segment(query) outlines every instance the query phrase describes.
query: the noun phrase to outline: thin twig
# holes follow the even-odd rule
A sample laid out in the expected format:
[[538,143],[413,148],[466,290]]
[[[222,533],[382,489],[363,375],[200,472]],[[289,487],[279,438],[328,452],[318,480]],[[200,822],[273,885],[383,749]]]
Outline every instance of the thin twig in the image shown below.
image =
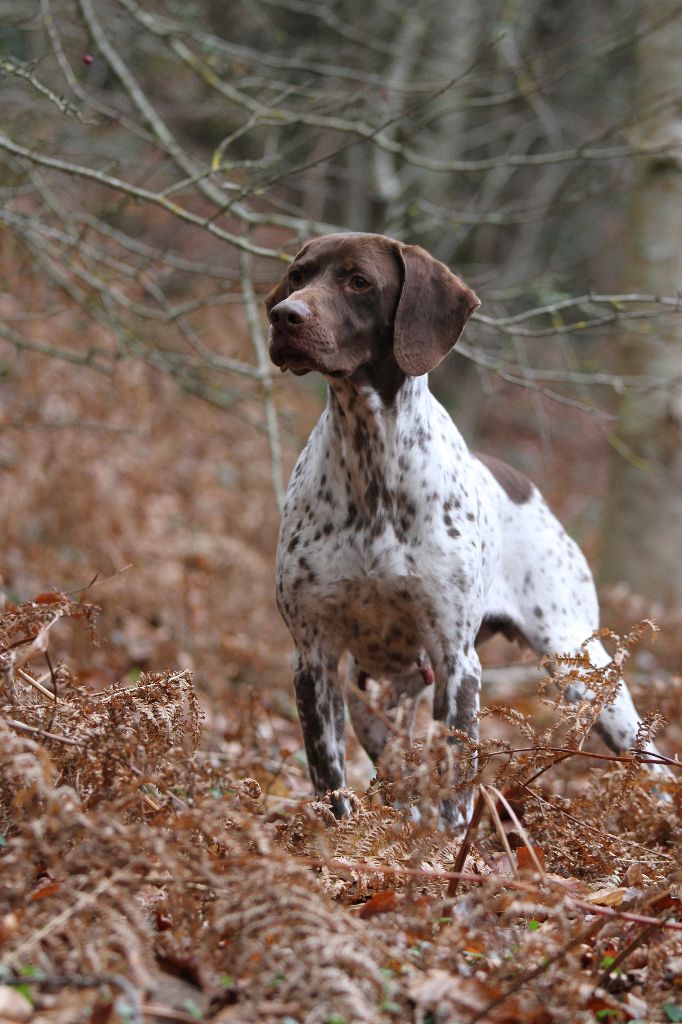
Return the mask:
[[251,340],[255,351],[261,380],[267,437],[270,452],[272,483],[278,507],[281,514],[284,502],[284,490],[282,480],[281,448],[276,408],[274,400],[267,347],[263,333],[253,285],[251,259],[247,253],[241,253],[240,258],[242,291]]
[[470,820],[456,859],[454,864],[453,871],[458,877],[452,879],[449,884],[447,892],[448,899],[454,899],[457,893],[461,874],[468,854],[478,829],[482,816],[485,805],[481,789],[479,786],[478,797]]
[[507,857],[510,869],[514,878],[518,878],[518,872],[515,858],[507,837],[496,805],[486,786],[481,786],[480,791],[483,798],[488,807],[494,827],[499,837],[504,850]]
[[21,668],[18,671],[18,675],[26,682],[44,696],[56,703],[59,699],[57,695],[42,685],[39,681],[34,679],[31,675]]
[[238,249],[257,255],[276,258],[288,263],[290,258],[288,254],[251,243],[247,238],[235,234],[217,226],[210,218],[196,214],[187,208],[169,200],[161,194],[126,181],[94,168],[38,153],[13,141],[4,132],[0,132],[0,148],[32,163],[72,176],[96,182],[123,194],[160,207],[178,218],[203,229],[218,238],[229,243]]
[[524,827],[515,812],[512,806],[503,793],[498,788],[490,783],[487,788],[491,790],[502,804],[509,815],[523,841],[534,864],[540,876],[545,876],[545,871],[537,856],[535,849],[532,844]]

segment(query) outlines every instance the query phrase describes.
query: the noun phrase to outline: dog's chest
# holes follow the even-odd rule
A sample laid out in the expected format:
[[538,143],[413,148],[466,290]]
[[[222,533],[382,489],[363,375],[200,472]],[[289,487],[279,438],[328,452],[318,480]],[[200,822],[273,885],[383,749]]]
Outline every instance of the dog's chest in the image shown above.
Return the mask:
[[460,484],[452,466],[452,450],[435,459],[430,451],[428,459],[417,443],[401,452],[391,464],[372,465],[370,460],[349,469],[346,460],[330,451],[313,435],[292,476],[282,523],[277,566],[277,590],[279,607],[292,633],[302,641],[351,651],[368,672],[374,667],[399,671],[408,667],[437,637],[445,623],[461,617],[458,605],[474,601],[480,588],[481,545],[477,524],[477,495]]
[[307,643],[319,643],[326,649],[338,652],[348,648],[367,671],[404,671],[413,665],[420,651],[431,646],[447,606],[450,589],[446,572],[425,551],[398,540],[392,527],[384,526],[381,537],[371,539],[342,526],[331,541],[305,543],[305,531],[300,540],[304,553],[294,559],[283,553],[278,561],[278,579],[281,584],[280,606],[292,632]]

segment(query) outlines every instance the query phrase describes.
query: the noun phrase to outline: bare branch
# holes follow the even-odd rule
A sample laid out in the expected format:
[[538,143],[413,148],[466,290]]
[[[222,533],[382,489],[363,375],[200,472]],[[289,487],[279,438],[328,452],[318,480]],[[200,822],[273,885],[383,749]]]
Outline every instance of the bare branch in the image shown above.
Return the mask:
[[59,96],[51,89],[39,80],[28,67],[8,57],[1,57],[0,62],[0,74],[13,76],[25,80],[38,92],[56,106],[61,113],[67,116],[74,117],[81,121],[83,120],[82,112],[72,103]]
[[265,339],[262,332],[261,322],[255,296],[251,274],[250,257],[246,254],[241,254],[242,290],[251,339],[255,350],[262,383],[266,428],[270,452],[273,486],[278,507],[281,512],[284,502],[284,488],[282,479],[281,450],[277,417],[272,388],[271,376],[269,370],[270,364]]
[[61,159],[40,154],[14,142],[4,133],[0,131],[0,148],[39,166],[46,167],[68,175],[93,181],[128,196],[145,201],[158,206],[182,220],[202,228],[221,240],[229,243],[238,249],[256,255],[277,258],[288,262],[289,256],[276,250],[251,243],[247,238],[233,234],[217,226],[210,217],[203,217],[169,200],[163,195],[135,185],[93,168],[68,162]]

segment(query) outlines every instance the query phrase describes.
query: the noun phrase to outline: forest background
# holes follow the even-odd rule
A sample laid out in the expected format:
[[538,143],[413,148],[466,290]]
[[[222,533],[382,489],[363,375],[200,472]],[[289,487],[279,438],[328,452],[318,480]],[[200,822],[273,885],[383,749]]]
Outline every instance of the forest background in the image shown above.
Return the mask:
[[[625,636],[644,618],[660,630],[626,640],[628,678],[652,729],[660,712],[670,723],[659,744],[670,755],[680,748],[682,565],[682,5],[675,0],[474,3],[259,0],[254,3],[0,0],[0,444],[3,617],[3,901],[0,937],[10,951],[0,985],[25,1002],[14,1013],[151,1016],[150,1008],[238,1020],[561,1020],[570,1002],[573,1020],[682,1019],[674,992],[682,975],[675,923],[680,798],[671,782],[668,806],[636,763],[611,761],[588,731],[590,712],[575,721],[538,694],[535,664],[501,639],[486,648],[484,704],[515,708],[486,718],[483,743],[508,744],[504,775],[489,749],[479,799],[496,807],[490,788],[514,794],[517,820],[490,810],[466,862],[457,860],[458,845],[408,823],[369,793],[352,823],[333,830],[322,807],[312,810],[289,679],[290,640],[274,603],[273,569],[280,503],[289,471],[325,400],[322,380],[281,377],[268,362],[262,297],[306,238],[338,229],[377,231],[424,246],[474,286],[483,303],[453,355],[433,374],[432,385],[473,447],[501,456],[536,480],[597,571],[605,623]],[[265,941],[250,932],[244,891],[292,902],[290,930]],[[301,951],[317,928],[328,931],[328,972],[317,976]],[[489,901],[481,910],[480,878],[455,908],[453,867],[485,877]],[[351,737],[351,785],[363,795],[373,772]],[[105,892],[117,923],[110,936],[82,893]],[[437,737],[418,747],[424,793],[442,750]],[[396,786],[406,752],[400,736],[381,783]],[[533,800],[519,786],[542,769],[545,791]],[[100,605],[97,647],[79,621]],[[563,746],[596,754],[553,767]],[[114,853],[100,826],[107,818],[121,824]],[[575,906],[595,891],[607,893],[592,914]],[[569,897],[538,876],[573,880]],[[366,942],[366,963],[337,952]],[[633,974],[607,970],[625,950]],[[296,885],[317,924],[301,922]],[[262,929],[277,913],[253,909]],[[190,988],[171,994],[169,976]]]

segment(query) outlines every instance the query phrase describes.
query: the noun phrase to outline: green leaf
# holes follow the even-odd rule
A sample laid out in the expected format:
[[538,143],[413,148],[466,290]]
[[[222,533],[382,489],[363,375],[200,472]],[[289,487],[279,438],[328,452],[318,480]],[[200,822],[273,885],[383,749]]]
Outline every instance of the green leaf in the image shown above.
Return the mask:
[[28,984],[23,984],[14,986],[15,991],[23,996],[32,1007],[34,1005],[34,1001],[32,989],[32,986]]
[[671,1002],[663,1005],[663,1011],[668,1021],[675,1022],[682,1022],[682,1008],[676,1004]]
[[219,978],[220,983],[223,987],[228,988],[235,986],[235,979],[231,975],[227,974],[222,974]]
[[530,919],[527,924],[527,929],[533,932],[539,930],[541,926],[540,922],[534,919]]

